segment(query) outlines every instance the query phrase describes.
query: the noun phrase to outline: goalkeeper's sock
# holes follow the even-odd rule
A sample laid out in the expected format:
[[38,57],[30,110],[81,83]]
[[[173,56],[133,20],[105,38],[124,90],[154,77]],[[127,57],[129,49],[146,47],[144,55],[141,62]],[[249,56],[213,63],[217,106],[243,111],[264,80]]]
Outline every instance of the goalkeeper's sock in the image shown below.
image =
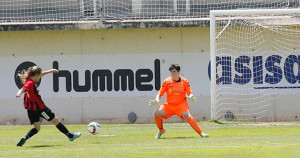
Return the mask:
[[73,138],[73,134],[69,132],[67,128],[60,122],[56,127],[69,138]]
[[25,137],[26,139],[26,140],[33,136],[34,135],[38,133],[38,130],[35,128],[33,128],[29,131],[28,132]]
[[163,125],[163,121],[162,117],[158,116],[154,116],[154,119],[157,126],[160,132],[164,131]]
[[191,116],[192,117],[190,117],[187,119],[186,120],[195,131],[200,135],[201,135],[202,131],[196,120]]

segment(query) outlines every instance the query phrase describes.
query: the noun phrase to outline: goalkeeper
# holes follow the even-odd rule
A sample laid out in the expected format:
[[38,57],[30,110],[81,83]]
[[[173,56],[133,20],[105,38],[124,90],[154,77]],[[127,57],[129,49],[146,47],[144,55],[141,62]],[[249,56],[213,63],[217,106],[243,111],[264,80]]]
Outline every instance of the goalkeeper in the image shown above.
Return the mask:
[[[154,116],[155,122],[159,130],[155,138],[159,140],[161,136],[166,131],[163,126],[163,119],[167,119],[172,116],[176,115],[182,119],[186,120],[195,131],[202,137],[208,137],[208,134],[203,133],[197,122],[191,115],[189,111],[189,107],[187,99],[194,102],[197,100],[194,96],[189,83],[187,79],[179,76],[180,72],[180,66],[176,64],[172,64],[169,69],[172,76],[164,80],[159,92],[154,100],[150,100],[149,105],[154,107],[159,101],[166,91],[166,103],[162,104],[163,105],[158,106],[154,112]],[[187,92],[188,97],[185,96]]]

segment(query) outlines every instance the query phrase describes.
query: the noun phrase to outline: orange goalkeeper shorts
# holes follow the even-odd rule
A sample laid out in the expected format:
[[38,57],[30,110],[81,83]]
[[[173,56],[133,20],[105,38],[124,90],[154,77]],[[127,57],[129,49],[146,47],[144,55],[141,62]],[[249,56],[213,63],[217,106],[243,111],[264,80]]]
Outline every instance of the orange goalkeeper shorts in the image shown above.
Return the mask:
[[182,118],[182,113],[186,111],[190,112],[189,111],[189,106],[188,102],[184,101],[186,102],[182,102],[177,104],[172,104],[174,103],[170,104],[166,103],[161,105],[160,106],[159,108],[164,110],[166,112],[167,116],[163,116],[162,118],[164,119],[168,119],[170,117],[174,115],[176,115],[182,119],[184,120],[183,116]]

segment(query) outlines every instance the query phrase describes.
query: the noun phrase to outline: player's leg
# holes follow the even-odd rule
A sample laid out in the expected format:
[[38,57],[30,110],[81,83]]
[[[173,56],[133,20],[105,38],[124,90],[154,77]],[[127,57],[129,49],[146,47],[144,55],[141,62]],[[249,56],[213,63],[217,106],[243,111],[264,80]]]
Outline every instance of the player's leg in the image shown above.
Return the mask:
[[155,109],[154,114],[154,119],[157,126],[159,130],[159,132],[163,132],[164,131],[163,124],[163,117],[166,116],[167,116],[167,115],[162,106],[163,105],[159,106]]
[[59,121],[57,117],[55,117],[51,120],[49,121],[56,126],[58,130],[64,134],[69,138],[73,138],[75,136],[71,133],[70,133],[68,129]]
[[159,131],[155,137],[156,139],[160,139],[162,135],[163,134],[164,134],[166,130],[163,127],[163,119],[167,119],[173,115],[174,115],[170,110],[166,108],[166,105],[168,104],[163,104],[156,108],[156,110],[154,112],[154,116],[155,122],[159,130]]
[[70,133],[68,129],[62,124],[52,111],[48,108],[46,108],[46,109],[42,111],[41,116],[45,119],[49,121],[57,127],[57,129],[68,137],[70,141],[72,141],[77,138],[81,136],[81,132],[75,133],[74,134]]
[[187,102],[181,102],[183,103],[179,103],[178,107],[175,111],[176,115],[180,117],[182,119],[186,120],[186,122],[188,122],[193,129],[202,137],[208,137],[208,135],[203,133],[200,127],[197,122],[192,116],[190,113],[189,108],[189,106]]
[[28,116],[32,125],[35,127],[28,131],[28,133],[23,137],[22,137],[17,145],[18,146],[23,146],[25,144],[26,140],[27,140],[40,131],[40,121],[39,112],[35,111],[29,111],[28,109],[27,114],[28,112]]
[[197,133],[202,137],[208,137],[208,135],[203,132],[202,131],[196,120],[192,117],[189,111],[187,111],[189,110],[185,111],[181,114],[182,118],[184,118]]
[[183,112],[181,116],[185,119],[183,120],[187,120],[185,121],[188,122],[193,129],[200,135],[202,134],[202,131],[197,122],[191,115],[189,112],[190,111],[187,111]]

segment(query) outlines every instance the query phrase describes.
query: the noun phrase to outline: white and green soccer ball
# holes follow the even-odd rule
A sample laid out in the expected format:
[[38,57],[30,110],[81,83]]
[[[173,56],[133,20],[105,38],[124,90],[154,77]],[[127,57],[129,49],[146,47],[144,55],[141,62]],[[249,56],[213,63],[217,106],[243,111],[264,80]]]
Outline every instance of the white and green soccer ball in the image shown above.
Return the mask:
[[100,125],[96,122],[91,122],[88,126],[87,130],[92,134],[95,135],[99,133],[100,131]]

